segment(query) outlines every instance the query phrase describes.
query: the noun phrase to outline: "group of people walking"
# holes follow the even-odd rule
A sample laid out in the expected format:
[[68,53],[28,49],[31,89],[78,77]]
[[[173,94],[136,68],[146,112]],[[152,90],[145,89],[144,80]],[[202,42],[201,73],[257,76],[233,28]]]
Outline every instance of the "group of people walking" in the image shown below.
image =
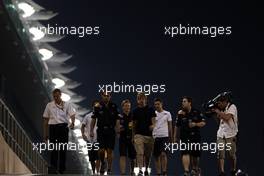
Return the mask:
[[[136,98],[137,100],[137,107],[131,110],[131,103],[129,99],[126,99],[121,102],[121,112],[118,111],[118,106],[111,101],[111,93],[101,92],[101,100],[95,100],[92,104],[92,111],[84,117],[81,128],[83,139],[89,143],[98,143],[99,150],[94,148],[88,151],[89,158],[92,166],[93,173],[103,175],[106,171],[108,175],[112,174],[113,151],[115,147],[116,136],[119,140],[119,145],[120,175],[135,175],[135,166],[138,170],[137,175],[150,175],[149,169],[152,156],[153,156],[155,165],[156,175],[168,175],[168,157],[167,159],[168,152],[165,146],[169,143],[176,143],[180,141],[186,143],[201,143],[200,129],[206,125],[205,118],[200,111],[192,107],[192,99],[189,97],[183,97],[181,102],[182,106],[178,112],[175,123],[173,123],[172,116],[170,112],[164,109],[163,101],[157,97],[152,104],[148,104],[147,97],[144,93],[138,93]],[[219,175],[225,175],[224,168],[225,151],[231,160],[231,175],[235,175],[236,171],[236,142],[235,142],[237,131],[237,111],[236,106],[229,101],[227,97],[221,97],[218,101],[218,107],[211,109],[216,115],[220,122],[217,134],[217,143],[231,143],[231,150],[226,150],[218,151],[219,171]],[[194,175],[201,176],[201,170],[199,166],[199,161],[201,154],[201,149],[194,150],[186,149],[181,152],[181,158],[184,171],[184,176]],[[57,119],[57,117],[51,117],[44,113],[44,119]],[[126,168],[127,158],[130,170],[127,173]],[[65,108],[65,117],[71,115]],[[58,104],[55,98],[53,104]],[[72,118],[73,127],[74,125],[74,119]]]

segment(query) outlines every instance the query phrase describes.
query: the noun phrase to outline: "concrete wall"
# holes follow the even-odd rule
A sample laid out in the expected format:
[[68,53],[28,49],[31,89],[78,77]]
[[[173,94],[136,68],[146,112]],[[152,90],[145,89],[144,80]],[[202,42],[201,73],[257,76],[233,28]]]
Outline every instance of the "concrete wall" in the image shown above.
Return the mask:
[[9,146],[4,139],[0,130],[0,175],[3,174],[32,174],[31,172],[18,157]]

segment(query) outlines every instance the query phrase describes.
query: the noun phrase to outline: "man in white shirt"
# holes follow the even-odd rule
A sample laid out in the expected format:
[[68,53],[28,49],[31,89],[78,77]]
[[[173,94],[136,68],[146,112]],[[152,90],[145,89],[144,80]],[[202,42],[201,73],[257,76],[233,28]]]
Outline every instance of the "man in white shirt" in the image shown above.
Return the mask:
[[214,112],[216,112],[217,116],[220,120],[219,128],[217,132],[217,142],[218,144],[222,144],[225,146],[230,146],[230,148],[227,147],[223,150],[218,150],[218,156],[220,175],[225,175],[224,168],[225,153],[226,151],[230,160],[231,168],[231,176],[235,175],[236,171],[236,137],[238,130],[238,124],[237,109],[235,105],[231,103],[228,97],[227,96],[223,96],[218,99],[217,106],[220,109],[214,109]]
[[[44,141],[47,142],[47,139],[48,141],[56,146],[63,146],[59,144],[67,144],[68,142],[68,136],[69,128],[73,129],[74,128],[75,116],[75,111],[73,107],[70,103],[62,101],[61,96],[61,91],[60,89],[56,89],[52,92],[54,101],[48,103],[43,114],[44,122],[44,127],[43,125],[44,133]],[[66,149],[64,146],[62,149],[60,148],[55,149],[51,151],[51,159],[50,157],[51,170],[48,171],[51,173],[57,173],[55,172],[63,173],[65,170],[66,153]],[[72,123],[68,126],[69,120],[70,118]],[[48,134],[48,128],[49,130],[49,137]]]
[[153,136],[155,140],[153,154],[155,158],[156,169],[157,175],[167,175],[167,154],[165,150],[165,143],[167,143],[171,142],[172,138],[172,120],[170,112],[167,111],[163,109],[163,105],[162,100],[158,98],[154,100],[154,104],[156,111],[155,110],[156,115],[155,120],[155,126],[153,130]]
[[[93,113],[94,112],[89,112],[84,118],[82,122],[81,130],[83,139],[88,143],[89,143],[89,147],[92,143],[92,147],[91,150],[88,151],[89,160],[91,164],[92,168],[93,174],[99,173],[100,161],[98,155],[98,149],[95,149],[94,143],[98,142],[97,141],[97,132],[96,134],[97,129],[97,125],[95,123],[94,131],[94,135],[92,139],[90,136],[90,129]],[[98,101],[94,101],[92,106],[94,109],[94,105],[100,102]]]

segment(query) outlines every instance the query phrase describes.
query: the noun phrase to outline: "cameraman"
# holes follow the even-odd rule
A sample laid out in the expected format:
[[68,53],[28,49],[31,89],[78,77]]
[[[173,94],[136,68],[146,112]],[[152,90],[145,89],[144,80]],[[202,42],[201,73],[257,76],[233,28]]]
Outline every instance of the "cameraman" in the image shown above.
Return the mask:
[[[217,108],[212,109],[216,114],[217,118],[221,119],[220,120],[219,128],[217,132],[217,139],[218,147],[220,143],[220,145],[225,146],[225,149],[221,150],[218,150],[218,160],[219,164],[220,176],[226,175],[225,174],[224,170],[225,150],[230,160],[231,168],[231,176],[235,175],[236,171],[236,136],[238,132],[238,125],[237,109],[235,105],[233,104],[228,96],[220,96],[217,100]],[[226,148],[227,144],[231,147],[229,150]]]

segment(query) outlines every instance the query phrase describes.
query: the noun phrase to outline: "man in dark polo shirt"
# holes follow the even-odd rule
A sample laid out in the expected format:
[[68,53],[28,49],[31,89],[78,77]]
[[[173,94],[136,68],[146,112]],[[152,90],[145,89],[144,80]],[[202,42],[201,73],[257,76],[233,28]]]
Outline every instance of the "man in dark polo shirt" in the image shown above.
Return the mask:
[[133,125],[131,109],[131,104],[129,100],[127,99],[123,101],[122,102],[121,104],[123,112],[122,113],[120,116],[120,132],[119,143],[120,163],[120,174],[123,175],[129,175],[127,174],[126,173],[126,158],[129,158],[130,160],[130,175],[135,175],[134,172],[134,164],[136,156],[136,153],[133,142],[132,141],[134,136],[133,133]]
[[[174,135],[175,142],[176,140],[176,136],[177,128],[180,128],[180,142],[183,143],[188,144],[186,145],[193,143],[200,143],[201,141],[200,128],[202,128],[205,124],[205,120],[202,116],[200,112],[192,107],[192,98],[188,97],[183,97],[182,102],[182,107],[180,111],[178,111],[178,113],[176,121],[176,125]],[[184,176],[188,176],[190,175],[189,168],[191,164],[191,171],[192,175],[198,175],[200,171],[199,164],[199,160],[201,153],[201,151],[197,148],[186,148],[188,149],[182,151],[182,161],[184,169]]]
[[[154,140],[152,136],[152,131],[155,125],[155,116],[156,118],[155,110],[147,105],[147,96],[143,93],[139,93],[137,96],[137,102],[138,106],[133,112],[133,119],[135,135],[134,138],[134,142],[137,155],[137,165],[139,168],[139,175],[143,175],[142,168],[144,164],[145,163],[145,171],[144,175],[149,175],[148,170],[152,152],[153,150]],[[144,161],[145,158],[145,162]]]
[[100,172],[102,175],[105,171],[105,160],[104,162],[105,156],[105,152],[107,152],[107,160],[108,168],[107,173],[110,174],[112,173],[112,168],[113,152],[115,144],[115,137],[116,132],[119,133],[119,114],[117,109],[117,105],[113,103],[110,101],[111,97],[110,93],[104,92],[102,92],[101,95],[102,100],[101,102],[96,104],[94,110],[94,114],[92,117],[90,132],[91,137],[95,136],[93,131],[95,126],[96,120],[97,122],[97,141],[99,144],[99,156],[101,163],[101,167]]

